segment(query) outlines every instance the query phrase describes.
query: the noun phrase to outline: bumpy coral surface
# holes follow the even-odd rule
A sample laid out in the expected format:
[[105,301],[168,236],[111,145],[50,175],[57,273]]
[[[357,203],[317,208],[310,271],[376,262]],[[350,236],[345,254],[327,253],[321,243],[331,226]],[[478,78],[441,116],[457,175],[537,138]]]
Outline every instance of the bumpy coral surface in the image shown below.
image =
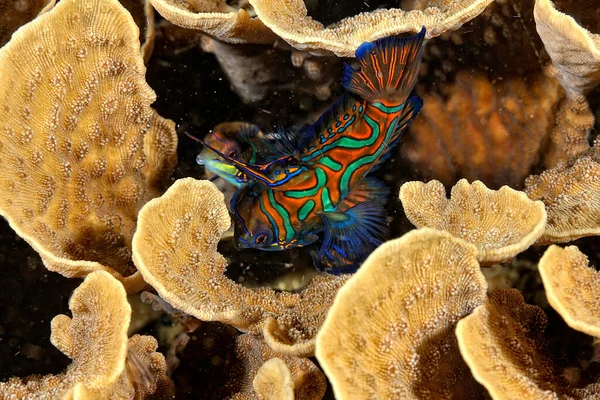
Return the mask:
[[146,281],[154,287],[164,299],[177,308],[202,320],[223,322],[249,333],[263,333],[268,344],[278,351],[290,354],[311,355],[314,350],[314,340],[337,291],[347,280],[349,276],[316,276],[300,293],[280,292],[265,288],[249,289],[225,277],[226,260],[215,250],[223,232],[227,230],[231,223],[222,193],[210,182],[186,178],[177,181],[162,197],[150,201],[140,212],[139,223],[133,242],[134,261]]
[[546,251],[540,260],[538,268],[546,290],[546,295],[551,306],[561,315],[568,325],[577,330],[596,337],[600,337],[600,301],[598,294],[600,287],[600,275],[593,267],[589,266],[587,257],[575,246],[569,246],[563,249],[552,244]]
[[245,9],[236,10],[223,0],[149,0],[161,15],[171,22],[185,28],[200,30],[225,42],[234,43],[273,43],[277,36],[259,20],[251,17]]
[[432,91],[423,96],[424,104],[422,111],[409,128],[402,151],[422,177],[439,180],[447,185],[452,185],[461,177],[471,181],[480,180],[493,189],[506,184],[515,188],[521,186],[532,167],[542,160],[543,145],[555,125],[554,113],[563,95],[559,83],[540,74],[533,79],[524,80],[521,76],[492,82],[483,74],[463,71],[457,74],[455,81],[448,85],[446,99]]
[[483,384],[494,399],[556,399],[558,389],[566,382],[561,382],[560,373],[545,350],[543,334],[547,323],[547,317],[539,307],[525,304],[522,296],[516,289],[496,289],[484,305],[479,306],[473,313],[459,322],[456,331],[461,353],[476,379]]
[[496,191],[488,189],[483,183],[476,181],[470,184],[463,178],[452,188],[450,200],[446,198],[444,185],[437,181],[431,181],[427,184],[420,182],[408,182],[401,187],[400,198],[407,217],[416,227],[428,227],[447,231],[475,245],[478,250],[478,261],[487,264],[504,261],[515,256],[529,247],[543,234],[546,224],[546,212],[541,201],[532,201],[522,192],[516,191],[506,186]]
[[378,248],[340,291],[317,338],[316,355],[332,385],[337,399],[397,398],[408,399],[455,398],[465,399],[480,399],[482,392],[470,375],[459,353],[453,330],[456,323],[484,301],[487,285],[477,262],[477,249],[472,245],[445,232],[425,228],[409,232],[401,238],[389,241]]
[[0,212],[15,230],[40,253],[47,267],[66,276],[83,276],[92,271],[105,269],[127,284],[130,290],[138,290],[142,283],[131,262],[130,246],[138,211],[145,202],[159,193],[156,186],[174,168],[176,140],[173,123],[160,117],[149,106],[156,96],[144,80],[145,69],[140,54],[138,30],[129,14],[116,0],[75,1],[66,0],[15,33],[12,40],[0,50],[0,157],[2,172],[0,178]]
[[537,243],[542,244],[568,242],[586,236],[595,236],[600,234],[600,205],[597,200],[600,189],[600,167],[597,144],[589,152],[579,157],[570,165],[563,165],[543,172],[542,174],[528,177],[525,183],[525,191],[532,200],[541,200],[545,205],[548,216],[546,229]]
[[[135,384],[130,378],[126,368],[126,360],[128,353],[127,329],[131,318],[131,309],[127,301],[124,288],[118,281],[105,271],[98,271],[89,275],[82,284],[74,292],[69,303],[73,316],[59,315],[52,320],[52,343],[74,361],[64,374],[40,377],[34,376],[22,379],[14,378],[4,383],[0,383],[0,394],[10,398],[60,398],[65,395],[67,399],[77,397],[78,392],[93,398],[133,399],[136,392]],[[153,352],[156,348],[156,340],[146,337],[133,337],[129,347],[137,347],[139,342],[148,341],[155,346],[141,351],[148,356],[144,358],[153,360],[153,366],[136,363],[139,367],[162,371],[151,378],[148,385],[156,390],[157,384],[155,380],[161,375],[165,381],[166,364],[163,355]]]

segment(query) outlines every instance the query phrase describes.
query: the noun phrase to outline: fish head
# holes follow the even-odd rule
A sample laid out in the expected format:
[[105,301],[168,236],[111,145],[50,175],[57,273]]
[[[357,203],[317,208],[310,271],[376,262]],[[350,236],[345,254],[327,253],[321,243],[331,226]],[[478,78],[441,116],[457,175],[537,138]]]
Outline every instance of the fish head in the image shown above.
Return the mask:
[[212,150],[212,148],[229,157],[245,162],[251,161],[253,153],[248,141],[250,133],[258,130],[254,125],[238,122],[232,123],[225,123],[217,125],[211,133],[205,137],[205,141],[210,147],[205,147],[197,156],[196,161],[199,165],[203,165],[206,170],[222,178],[237,187],[239,187],[248,182],[249,178],[245,173],[229,163],[225,162],[223,158]]
[[241,249],[249,248],[258,249],[266,251],[279,251],[301,246],[305,243],[304,237],[294,237],[287,239],[286,225],[280,214],[272,207],[269,197],[269,189],[262,190],[260,193],[252,193],[252,187],[245,187],[237,191],[232,201],[231,208],[234,212],[236,218],[234,220],[234,234],[236,246]]

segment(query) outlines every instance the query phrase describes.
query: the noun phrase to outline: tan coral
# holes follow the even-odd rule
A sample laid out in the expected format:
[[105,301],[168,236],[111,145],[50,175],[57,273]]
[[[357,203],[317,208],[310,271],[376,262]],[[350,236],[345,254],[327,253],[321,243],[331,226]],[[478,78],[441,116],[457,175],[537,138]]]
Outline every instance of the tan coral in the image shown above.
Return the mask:
[[[568,384],[561,375],[562,371],[553,364],[552,359],[545,349],[544,333],[547,323],[547,317],[539,307],[525,304],[522,296],[517,289],[497,289],[490,296],[487,302],[457,324],[456,333],[461,353],[476,379],[485,386],[493,399],[546,399],[573,398]],[[576,399],[591,397],[575,396]]]
[[260,400],[278,399],[279,400],[294,400],[294,386],[292,380],[291,373],[284,361],[278,358],[272,358],[264,363],[257,372],[253,380],[253,384],[254,390]]
[[424,25],[427,29],[426,39],[435,37],[447,31],[458,29],[465,23],[480,14],[492,0],[458,0],[447,2],[440,7],[431,7],[423,11],[405,11],[398,9],[381,9],[347,18],[340,21],[327,28],[307,15],[307,10],[303,0],[249,0],[261,21],[275,33],[295,48],[317,54],[334,54],[340,57],[354,57],[354,52],[364,41],[371,41],[384,37],[409,32],[418,32]]
[[0,50],[0,156],[2,172],[0,176],[0,212],[9,222],[12,228],[39,252],[48,268],[69,277],[80,277],[97,270],[106,270],[122,281],[129,291],[139,290],[144,283],[132,264],[130,246],[138,211],[145,202],[160,193],[161,179],[170,174],[176,163],[176,136],[173,122],[162,118],[148,106],[155,100],[155,94],[144,80],[145,68],[140,53],[137,28],[129,14],[116,0],[97,0],[87,1],[63,0],[54,8],[17,31],[10,42]]
[[[238,400],[281,399],[312,400],[320,400],[323,396],[327,386],[325,376],[309,359],[286,355],[274,351],[259,338],[249,334],[242,334],[235,339],[235,353],[233,357],[231,368],[225,371],[227,375],[226,383],[210,394],[209,398],[230,398]],[[285,393],[287,397],[263,397],[269,394],[267,386],[278,386],[282,390],[278,393]],[[267,375],[266,369],[270,369],[275,362],[280,369],[285,369],[284,376],[277,377],[272,374]]]
[[[97,271],[88,275],[82,284],[74,291],[69,303],[73,316],[59,315],[52,320],[51,342],[73,361],[66,372],[58,375],[32,376],[25,378],[12,378],[7,382],[0,383],[0,393],[9,398],[60,398],[64,395],[64,399],[77,398],[76,394],[80,393],[92,398],[133,399],[136,394],[136,385],[129,377],[126,368],[126,359],[128,355],[128,346],[127,331],[131,316],[131,309],[127,301],[125,291],[121,283],[105,271]],[[144,354],[143,362],[153,361],[144,367],[156,372],[146,386],[156,389],[160,385],[154,380],[162,378],[166,382],[166,366],[164,358],[161,354],[155,353],[156,343],[153,338],[136,336],[129,341],[129,347],[140,347],[140,343],[152,343],[154,347],[143,346],[134,352],[139,355]],[[127,359],[128,364],[136,359]],[[161,387],[169,387],[163,383]]]
[[577,23],[575,19],[557,10],[550,0],[535,0],[534,14],[536,29],[544,44],[545,48],[558,72],[557,78],[570,96],[587,94],[600,83],[600,35],[591,33]]
[[437,179],[449,187],[462,177],[471,181],[480,180],[492,189],[506,185],[515,188],[520,187],[533,166],[539,163],[544,144],[555,125],[555,113],[560,101],[564,96],[563,91],[556,81],[539,74],[526,81],[519,77],[493,81],[482,74],[459,70],[453,83],[441,84],[443,95],[430,91],[423,95],[424,104],[419,116],[410,126],[403,140],[402,152],[424,179]]
[[525,184],[525,191],[532,200],[540,200],[545,204],[548,217],[546,229],[536,244],[544,244],[568,242],[582,237],[600,235],[600,204],[597,200],[600,189],[600,165],[597,144],[592,150],[576,159],[571,165],[564,165],[545,171],[539,175],[527,177]]
[[566,164],[575,157],[589,150],[589,137],[595,123],[595,117],[591,110],[587,100],[583,95],[575,95],[563,100],[556,115],[556,123],[550,135],[550,143],[546,154],[544,157],[544,165],[548,168]]
[[447,200],[444,186],[439,181],[431,181],[426,184],[421,182],[408,182],[401,186],[400,197],[407,218],[417,227],[428,227],[447,231],[476,245],[478,250],[478,260],[483,263],[490,264],[508,260],[526,249],[543,234],[546,223],[546,212],[542,201],[531,201],[525,193],[517,191],[505,186],[496,191],[488,189],[483,183],[476,181],[470,184],[463,178],[451,189],[451,198]]
[[332,385],[337,399],[397,398],[408,399],[456,398],[465,399],[480,399],[482,394],[460,356],[454,335],[454,325],[484,301],[487,285],[476,259],[477,249],[473,245],[446,232],[425,228],[409,232],[400,238],[386,242],[373,252],[358,271],[339,292],[317,339],[316,355]]
[[200,30],[222,41],[232,43],[273,43],[277,39],[276,35],[259,20],[255,18],[251,18],[247,11],[243,9],[236,10],[227,4],[225,0],[150,0],[155,9],[166,19],[172,23],[185,28]]
[[215,250],[223,232],[229,228],[231,222],[224,201],[224,196],[212,183],[188,178],[176,181],[161,198],[152,200],[140,211],[138,228],[133,238],[133,260],[146,281],[154,287],[163,298],[175,307],[202,320],[224,322],[246,332],[257,334],[262,332],[267,340],[279,351],[289,354],[308,355],[313,354],[315,337],[339,287],[347,280],[349,276],[316,276],[300,293],[280,292],[265,288],[249,289],[225,277],[226,260]]
[[572,328],[592,336],[600,337],[600,301],[598,294],[600,287],[600,275],[595,269],[589,266],[587,257],[575,246],[571,246],[564,248],[552,245],[546,251],[540,261],[538,267],[546,291],[546,295],[550,304]]
[[34,0],[26,1],[4,0],[0,0],[0,48],[7,42],[8,42],[13,32],[26,23],[34,19],[38,14],[42,14],[52,8],[55,4],[56,0]]

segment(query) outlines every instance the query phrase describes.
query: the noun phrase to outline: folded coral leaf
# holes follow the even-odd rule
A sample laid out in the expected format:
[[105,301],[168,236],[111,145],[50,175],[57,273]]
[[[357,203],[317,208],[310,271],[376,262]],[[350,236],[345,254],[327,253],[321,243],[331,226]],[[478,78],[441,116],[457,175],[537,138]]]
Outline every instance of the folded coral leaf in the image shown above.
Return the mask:
[[461,353],[476,379],[484,385],[493,399],[535,399],[546,400],[562,398],[592,398],[583,396],[570,397],[566,395],[569,389],[567,383],[561,376],[561,370],[555,365],[545,348],[544,333],[548,319],[540,307],[525,304],[522,296],[517,289],[497,289],[490,296],[486,303],[480,306],[470,315],[463,319],[457,324],[456,333]]
[[474,381],[460,356],[453,331],[456,323],[484,301],[487,284],[476,259],[477,249],[473,245],[446,232],[425,228],[412,231],[400,238],[386,242],[370,255],[358,271],[339,292],[317,339],[316,355],[332,385],[337,399],[429,399],[440,398],[481,399],[481,389]]
[[421,182],[408,182],[401,186],[400,196],[406,216],[416,227],[429,227],[447,231],[474,244],[478,250],[478,261],[488,264],[504,261],[510,259],[526,249],[541,236],[546,225],[546,212],[542,201],[531,201],[525,193],[517,191],[505,186],[496,191],[488,189],[483,183],[476,181],[470,184],[462,178],[452,189],[451,198],[447,200],[444,186],[439,181],[431,181],[426,184]]
[[133,260],[146,281],[154,287],[163,298],[175,307],[202,320],[227,323],[243,331],[256,334],[263,333],[269,344],[282,353],[308,355],[313,354],[315,337],[339,287],[347,280],[349,276],[316,276],[300,293],[278,292],[266,288],[252,289],[244,287],[225,276],[226,260],[215,250],[223,232],[229,228],[231,221],[221,192],[210,182],[187,178],[178,180],[162,197],[152,200],[139,212],[139,223],[133,241]]
[[145,202],[160,193],[161,179],[170,174],[176,162],[176,136],[173,122],[161,118],[150,107],[156,96],[144,79],[145,71],[138,40],[138,29],[129,13],[115,0],[63,0],[54,8],[18,30],[7,45],[0,49],[0,214],[6,218],[14,230],[38,251],[47,267],[68,277],[80,277],[97,270],[106,270],[122,281],[129,291],[139,290],[144,283],[132,264],[130,247],[138,211]]
[[307,10],[303,0],[249,0],[261,21],[284,40],[297,49],[321,54],[332,53],[341,57],[353,57],[356,49],[364,42],[402,33],[418,32],[424,25],[427,29],[426,38],[435,37],[449,30],[455,30],[481,13],[492,0],[457,0],[443,3],[442,7],[431,7],[424,10],[405,11],[398,9],[381,9],[346,18],[327,28],[307,15]]
[[539,175],[533,175],[528,177],[525,182],[525,191],[532,200],[541,200],[545,205],[548,216],[546,229],[536,244],[545,244],[569,242],[582,237],[600,235],[600,204],[597,200],[600,192],[600,167],[598,150],[599,142],[590,151],[579,157],[570,165],[562,165],[546,171]]
[[[74,291],[69,303],[73,316],[59,315],[52,320],[51,342],[74,361],[65,372],[59,375],[33,376],[22,379],[13,377],[7,382],[0,383],[0,393],[2,398],[70,399],[74,398],[105,399],[112,398],[129,399],[153,392],[159,398],[158,388],[169,393],[169,383],[166,377],[166,365],[164,357],[156,351],[156,341],[150,337],[137,335],[131,338],[128,345],[127,332],[131,316],[131,308],[127,300],[125,291],[121,283],[105,271],[97,271],[88,275],[82,284]],[[144,369],[153,373],[147,375],[146,388],[137,390],[135,376],[130,380],[131,368],[126,369],[126,363],[135,363],[139,369]]]
[[587,94],[600,83],[600,34],[593,34],[578,24],[575,19],[557,10],[551,0],[535,0],[534,15],[537,30],[552,61],[558,73],[557,78],[570,96],[576,95]]

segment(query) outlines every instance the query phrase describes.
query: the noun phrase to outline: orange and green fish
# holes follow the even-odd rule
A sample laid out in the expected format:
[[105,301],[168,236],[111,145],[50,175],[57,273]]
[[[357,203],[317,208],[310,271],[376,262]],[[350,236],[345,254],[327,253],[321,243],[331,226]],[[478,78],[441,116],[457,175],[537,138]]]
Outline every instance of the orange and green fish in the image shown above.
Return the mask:
[[382,182],[366,176],[390,156],[402,133],[418,113],[422,105],[421,99],[410,95],[417,81],[425,32],[424,28],[420,33],[403,39],[390,37],[361,45],[355,52],[361,69],[345,66],[343,84],[347,91],[314,125],[303,128],[293,140],[288,137],[283,139],[294,146],[293,151],[276,153],[264,162],[251,162],[241,158],[231,157],[205,143],[227,163],[245,175],[247,181],[241,185],[231,202],[231,208],[235,214],[235,234],[240,247],[267,250],[281,250],[317,243],[311,252],[315,266],[320,270],[337,274],[355,271],[369,254],[384,240],[387,234],[386,214],[384,206],[390,191]]

